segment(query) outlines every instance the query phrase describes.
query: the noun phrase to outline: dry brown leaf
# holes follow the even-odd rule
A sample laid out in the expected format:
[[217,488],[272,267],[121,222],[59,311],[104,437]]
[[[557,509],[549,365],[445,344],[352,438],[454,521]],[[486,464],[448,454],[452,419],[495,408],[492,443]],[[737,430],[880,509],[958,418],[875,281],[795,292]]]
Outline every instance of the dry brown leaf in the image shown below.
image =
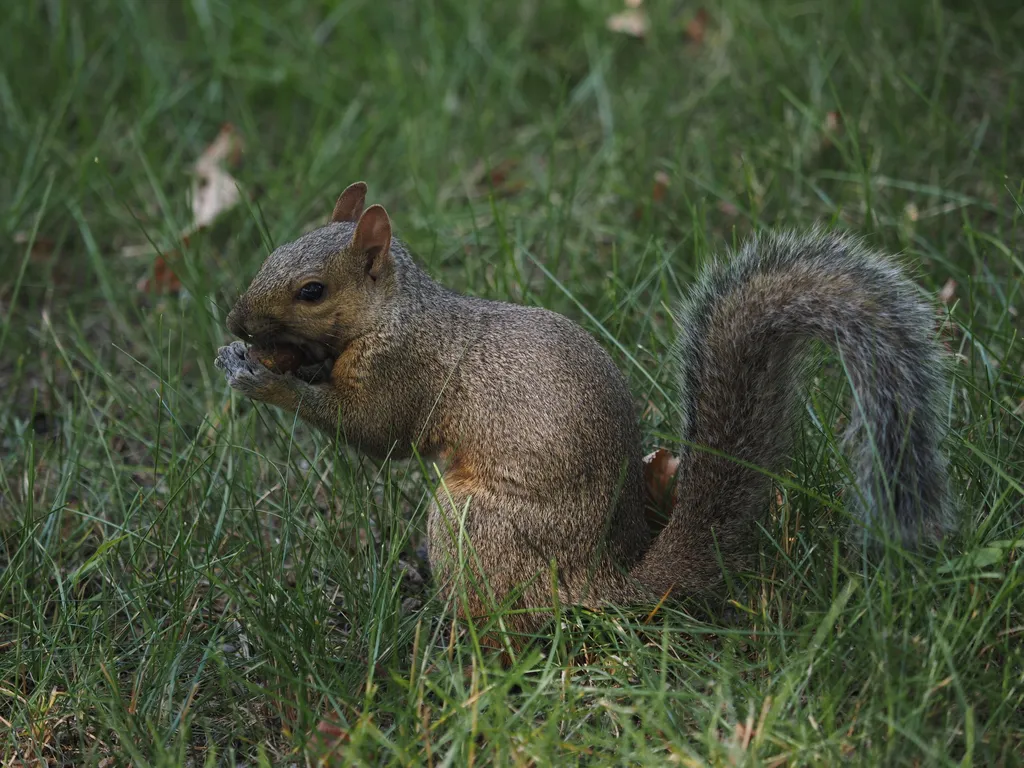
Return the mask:
[[736,723],[734,726],[734,741],[744,753],[748,750],[750,742],[755,734],[755,730],[751,722],[746,723]]
[[738,207],[729,201],[721,200],[717,202],[716,206],[720,213],[728,217],[732,218],[736,217],[739,213]]
[[823,150],[833,145],[833,138],[840,136],[843,131],[843,125],[841,115],[835,111],[829,111],[826,115],[822,127],[823,136],[821,144]]
[[328,739],[339,740],[348,738],[348,733],[338,724],[328,720],[322,720],[317,727],[317,733]]
[[180,280],[168,264],[164,256],[158,254],[154,261],[152,276],[145,276],[137,282],[136,287],[140,292],[169,293],[174,294],[181,290],[182,284]]
[[208,175],[198,178],[193,184],[192,204],[194,220],[190,230],[185,230],[191,233],[210,225],[225,211],[240,203],[241,196],[234,178],[224,170],[214,169]]
[[514,158],[507,158],[492,166],[488,166],[484,161],[479,161],[466,176],[466,182],[470,195],[475,197],[493,194],[500,198],[509,197],[523,190],[527,183],[521,178],[514,178],[513,173],[519,166],[519,161]]
[[[213,223],[221,214],[237,205],[241,200],[241,193],[233,176],[224,169],[224,163],[238,163],[243,149],[241,138],[232,124],[225,123],[214,140],[203,152],[193,165],[193,180],[191,186],[191,202],[193,221],[180,234],[185,244],[191,235]],[[153,276],[140,279],[135,287],[144,292],[178,293],[182,284],[168,264],[168,260],[178,254],[171,252],[166,254],[157,254],[154,261]],[[146,255],[154,252],[150,245],[129,245],[122,249],[122,255],[129,257]]]
[[613,14],[606,19],[606,26],[608,30],[617,33],[624,34],[641,39],[645,37],[649,30],[649,19],[646,13],[638,7],[631,7],[623,11]]
[[[53,239],[37,234],[31,245],[30,258],[35,261],[43,260],[52,254],[55,244]],[[15,245],[28,245],[31,239],[31,233],[20,231],[15,233],[14,238]]]
[[[954,322],[948,311],[937,309],[939,325],[939,339],[949,353],[953,353],[953,345],[958,339],[960,335],[959,327]],[[949,307],[957,301],[956,289],[958,285],[953,278],[949,278],[938,293],[937,297],[943,306]]]
[[240,161],[243,148],[241,138],[232,123],[224,123],[213,141],[203,152],[197,160],[194,166],[198,173],[215,166],[220,166],[227,162],[234,165]]
[[649,524],[656,528],[662,527],[671,515],[675,500],[675,476],[680,464],[679,458],[674,457],[667,449],[659,449],[643,458],[645,483],[647,487],[649,507],[652,507],[647,517]]
[[686,35],[690,41],[696,44],[700,44],[703,42],[709,20],[709,16],[705,8],[701,7],[696,12],[693,18],[687,23],[686,30]]
[[324,757],[340,754],[340,748],[349,741],[349,733],[337,723],[324,719],[318,725],[311,741],[315,751]]
[[949,278],[940,290],[938,294],[938,298],[941,303],[948,306],[955,301],[957,284],[953,278]]
[[652,192],[652,197],[655,203],[659,203],[663,201],[670,185],[670,178],[668,174],[663,171],[655,171]]
[[513,159],[507,159],[500,162],[488,172],[487,177],[490,184],[495,187],[500,187],[507,181],[509,174],[517,167],[517,162]]
[[508,197],[521,191],[526,185],[524,180],[510,178],[512,174],[519,166],[518,160],[510,158],[502,161],[495,166],[488,172],[487,177],[490,187],[498,197]]
[[[656,171],[653,177],[651,198],[654,204],[662,203],[666,196],[671,181],[669,175],[663,171]],[[646,206],[644,203],[638,203],[633,212],[633,218],[636,220],[642,220]]]
[[229,159],[237,163],[243,147],[237,132],[231,124],[223,125],[218,135],[196,162],[194,168],[195,176],[192,186],[192,200],[193,224],[186,230],[186,234],[210,225],[222,213],[238,204],[242,200],[236,181],[223,167],[223,163]]

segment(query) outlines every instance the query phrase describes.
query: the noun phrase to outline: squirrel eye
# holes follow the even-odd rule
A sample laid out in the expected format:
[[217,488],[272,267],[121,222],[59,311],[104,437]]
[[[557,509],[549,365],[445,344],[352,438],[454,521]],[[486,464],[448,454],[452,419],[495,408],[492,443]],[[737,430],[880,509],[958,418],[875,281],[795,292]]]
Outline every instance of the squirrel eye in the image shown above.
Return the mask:
[[318,301],[323,296],[324,290],[324,285],[316,282],[311,282],[302,286],[299,291],[298,296],[300,300],[312,302]]

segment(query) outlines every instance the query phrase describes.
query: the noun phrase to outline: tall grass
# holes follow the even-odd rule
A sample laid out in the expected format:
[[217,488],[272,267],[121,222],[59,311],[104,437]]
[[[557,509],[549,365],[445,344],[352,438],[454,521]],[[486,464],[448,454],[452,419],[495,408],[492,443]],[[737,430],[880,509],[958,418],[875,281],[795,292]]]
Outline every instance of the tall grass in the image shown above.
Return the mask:
[[[559,3],[413,2],[149,3],[138,0],[12,3],[2,26],[0,364],[0,759],[4,764],[287,765],[317,760],[309,739],[321,719],[336,722],[340,762],[414,764],[918,764],[1016,764],[1024,748],[1021,342],[1024,13],[1008,4],[726,0],[707,7],[709,21],[699,44],[684,34],[696,6],[651,3],[652,29],[643,42],[606,31],[612,0]],[[416,464],[379,466],[334,446],[289,415],[235,398],[212,365],[228,307],[270,249],[324,219],[340,189],[362,177],[431,274],[464,292],[548,307],[577,319],[605,344],[631,380],[651,448],[675,439],[670,310],[704,260],[761,227],[833,222],[907,258],[925,291],[943,295],[957,378],[949,393],[950,451],[963,531],[938,558],[888,552],[879,567],[844,549],[843,466],[834,435],[850,402],[834,359],[809,385],[807,414],[778,511],[766,519],[759,571],[734,578],[726,605],[666,607],[652,617],[566,611],[544,642],[504,669],[451,628],[421,563],[427,487]],[[239,178],[248,199],[187,243],[189,166],[226,121],[247,143]],[[149,242],[169,253],[183,289],[171,295],[139,291],[154,262],[123,249]]]

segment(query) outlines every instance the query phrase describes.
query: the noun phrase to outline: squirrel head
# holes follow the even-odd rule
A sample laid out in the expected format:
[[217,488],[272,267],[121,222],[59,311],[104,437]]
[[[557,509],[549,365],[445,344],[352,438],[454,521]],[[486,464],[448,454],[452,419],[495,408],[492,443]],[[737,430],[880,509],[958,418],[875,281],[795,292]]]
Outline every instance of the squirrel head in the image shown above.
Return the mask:
[[392,229],[388,213],[377,204],[363,210],[367,188],[362,181],[349,186],[339,197],[328,224],[278,248],[268,257],[244,294],[240,296],[226,319],[229,330],[243,340],[261,344],[283,342],[297,344],[312,357],[320,359],[337,356],[349,342],[375,329],[388,320],[390,303],[396,292],[396,262],[391,250]]

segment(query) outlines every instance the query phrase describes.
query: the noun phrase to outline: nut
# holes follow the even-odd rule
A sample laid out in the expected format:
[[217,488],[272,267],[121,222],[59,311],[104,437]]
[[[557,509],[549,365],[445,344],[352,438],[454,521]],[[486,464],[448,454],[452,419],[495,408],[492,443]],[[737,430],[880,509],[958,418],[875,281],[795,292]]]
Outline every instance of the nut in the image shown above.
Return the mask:
[[250,346],[246,353],[250,360],[260,363],[273,372],[281,374],[286,373],[295,373],[306,361],[305,356],[300,348],[294,345],[286,344],[278,344],[267,346]]

